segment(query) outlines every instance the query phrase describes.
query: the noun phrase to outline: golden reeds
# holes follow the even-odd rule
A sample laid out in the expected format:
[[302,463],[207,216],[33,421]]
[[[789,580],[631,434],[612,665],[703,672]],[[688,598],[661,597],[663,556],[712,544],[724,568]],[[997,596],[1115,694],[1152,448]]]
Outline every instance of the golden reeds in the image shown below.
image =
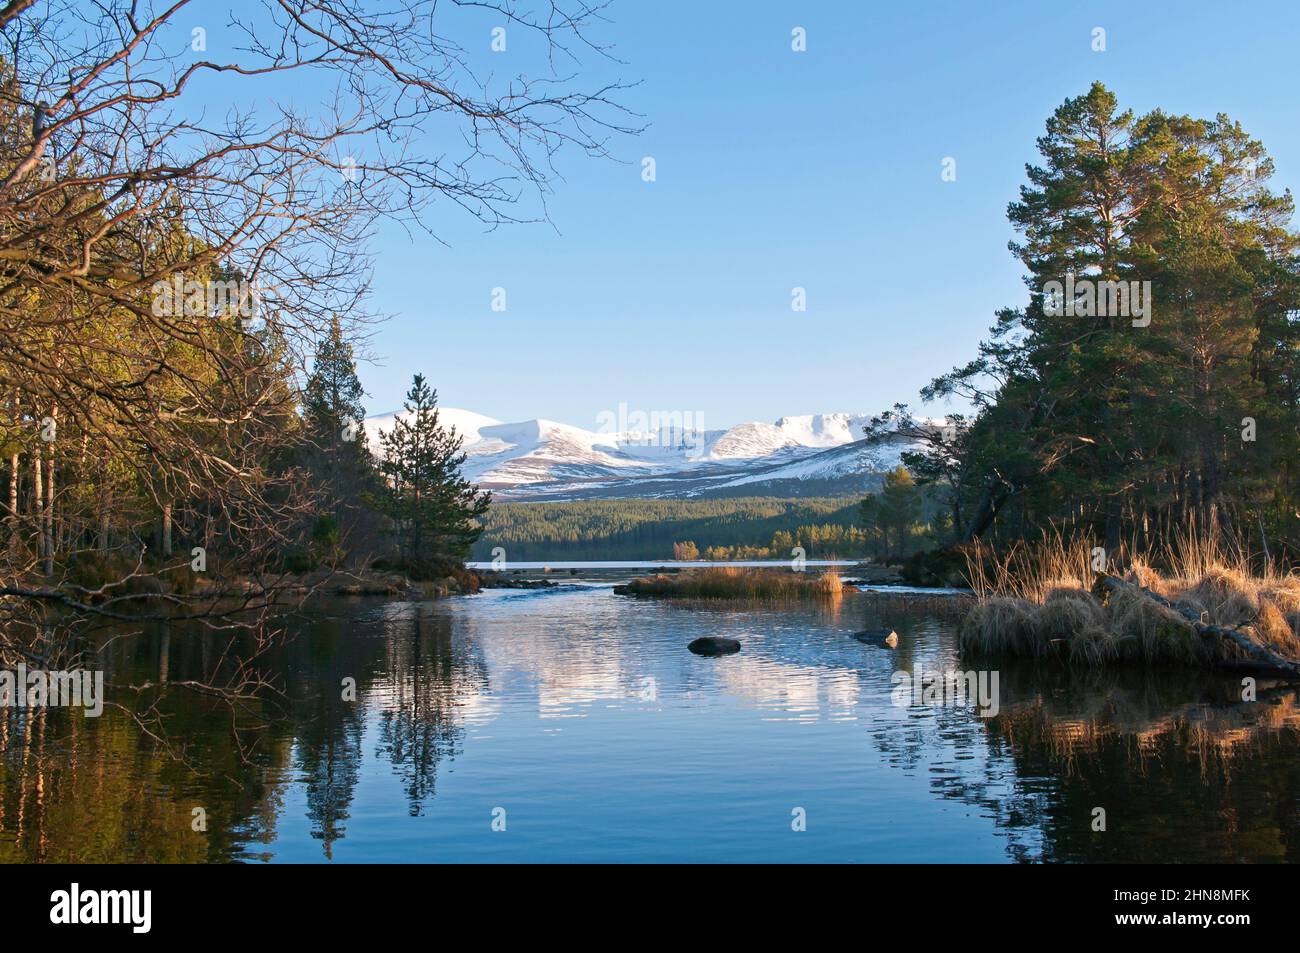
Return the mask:
[[[1203,636],[1184,618],[1136,589],[1113,592],[1104,602],[1091,592],[1096,573],[1094,542],[1047,533],[1039,543],[1016,543],[999,555],[977,544],[968,555],[968,579],[979,600],[959,628],[961,649],[975,653],[1033,657],[1056,656],[1093,668],[1117,661],[1205,666],[1244,655],[1239,648]],[[1177,539],[1154,559],[1129,559],[1124,578],[1196,613],[1204,623],[1237,629],[1282,656],[1300,659],[1300,576],[1269,567],[1254,573],[1244,548],[1189,534]],[[1106,560],[1111,573],[1116,560]]]

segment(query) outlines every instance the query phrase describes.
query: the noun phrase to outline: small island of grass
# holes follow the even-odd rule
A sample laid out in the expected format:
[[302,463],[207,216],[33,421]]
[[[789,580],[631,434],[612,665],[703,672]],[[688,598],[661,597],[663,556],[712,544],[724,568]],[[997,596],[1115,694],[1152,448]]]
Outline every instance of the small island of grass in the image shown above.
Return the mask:
[[615,593],[635,596],[697,599],[782,601],[787,600],[840,599],[845,588],[837,572],[810,572],[732,567],[709,567],[670,575],[662,574],[637,578],[625,585],[615,587]]

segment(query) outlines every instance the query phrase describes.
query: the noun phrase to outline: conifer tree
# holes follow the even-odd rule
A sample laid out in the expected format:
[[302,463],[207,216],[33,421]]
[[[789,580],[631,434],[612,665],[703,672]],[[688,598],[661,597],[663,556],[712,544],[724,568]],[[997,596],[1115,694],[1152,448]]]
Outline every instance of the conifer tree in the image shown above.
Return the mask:
[[340,320],[335,316],[328,335],[319,343],[303,397],[307,466],[317,487],[324,495],[323,514],[313,526],[313,538],[319,548],[349,551],[353,554],[377,544],[377,528],[367,503],[379,488],[375,463],[371,454],[364,425],[364,392],[358,377],[352,344],[345,338]]
[[[1300,346],[1300,238],[1288,226],[1294,208],[1291,195],[1268,190],[1272,164],[1262,146],[1225,115],[1206,120],[1155,112],[1139,117],[1119,109],[1115,96],[1100,83],[1056,109],[1038,143],[1043,162],[1027,167],[1028,182],[1007,215],[1024,237],[1010,246],[1026,268],[1027,306],[1002,310],[977,359],[933,381],[921,394],[925,399],[962,397],[977,408],[955,446],[933,447],[924,473],[955,473],[954,525],[967,537],[1032,534],[1054,522],[1087,531],[1111,550],[1123,542],[1148,548],[1188,530],[1228,529],[1239,534],[1267,524],[1300,552],[1295,480],[1300,418],[1295,373]],[[1144,311],[1100,307],[1103,285],[1150,283]],[[1083,289],[1057,300],[1060,287]]]
[[389,483],[382,497],[382,510],[395,521],[403,564],[415,572],[446,558],[463,559],[482,530],[476,523],[490,505],[490,493],[478,491],[459,471],[467,456],[461,452],[462,439],[453,428],[445,428],[440,424],[436,393],[421,374],[416,374],[404,404],[404,414],[395,417],[392,429],[381,433],[382,460],[379,467]]
[[860,506],[860,516],[864,524],[879,531],[888,550],[891,530],[896,545],[895,555],[905,555],[908,535],[918,524],[922,514],[922,492],[905,466],[900,465],[885,475],[881,492],[865,497]]

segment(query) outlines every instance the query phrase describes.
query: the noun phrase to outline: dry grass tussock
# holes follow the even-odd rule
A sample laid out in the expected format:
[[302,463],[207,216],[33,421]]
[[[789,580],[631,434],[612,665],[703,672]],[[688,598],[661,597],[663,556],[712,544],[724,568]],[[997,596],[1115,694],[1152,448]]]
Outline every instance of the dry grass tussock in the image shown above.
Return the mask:
[[633,595],[665,597],[740,600],[770,600],[841,599],[843,587],[837,572],[798,572],[732,567],[710,567],[673,574],[663,574],[635,579],[618,591]]
[[[1221,640],[1202,637],[1184,618],[1137,590],[1114,592],[1104,600],[1094,594],[1093,543],[1057,536],[1035,545],[1018,545],[998,559],[985,550],[971,553],[968,575],[978,600],[959,628],[962,649],[977,654],[1058,657],[1087,666],[1132,662],[1210,666],[1221,661],[1246,657],[1244,651]],[[1300,659],[1300,575],[1273,570],[1252,571],[1248,558],[1211,540],[1188,538],[1152,559],[1128,558],[1126,570],[1114,574],[1197,613],[1202,622],[1237,629],[1283,657]]]

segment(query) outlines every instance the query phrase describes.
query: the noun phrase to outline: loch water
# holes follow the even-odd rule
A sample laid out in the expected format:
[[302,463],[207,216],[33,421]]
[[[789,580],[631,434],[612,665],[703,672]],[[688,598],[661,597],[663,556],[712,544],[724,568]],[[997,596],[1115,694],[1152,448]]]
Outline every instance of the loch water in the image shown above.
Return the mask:
[[[1261,684],[1257,702],[1242,702],[1237,681],[1195,672],[1084,672],[959,658],[953,625],[921,610],[882,610],[856,593],[832,604],[738,605],[658,601],[615,595],[611,584],[574,577],[552,590],[496,590],[432,602],[358,598],[323,600],[286,624],[286,639],[254,660],[251,669],[277,691],[233,706],[185,688],[242,652],[233,635],[166,626],[101,641],[100,662],[114,685],[170,685],[161,695],[118,689],[98,719],[70,709],[0,709],[0,861],[13,862],[753,861],[757,862],[1286,861],[1300,859],[1300,708],[1295,690]],[[971,700],[900,704],[897,673],[975,670],[998,672],[998,712],[990,718]],[[689,653],[686,644],[705,634],[740,639],[740,653],[711,659]],[[853,633],[883,624],[898,631],[897,648],[857,641]]]

